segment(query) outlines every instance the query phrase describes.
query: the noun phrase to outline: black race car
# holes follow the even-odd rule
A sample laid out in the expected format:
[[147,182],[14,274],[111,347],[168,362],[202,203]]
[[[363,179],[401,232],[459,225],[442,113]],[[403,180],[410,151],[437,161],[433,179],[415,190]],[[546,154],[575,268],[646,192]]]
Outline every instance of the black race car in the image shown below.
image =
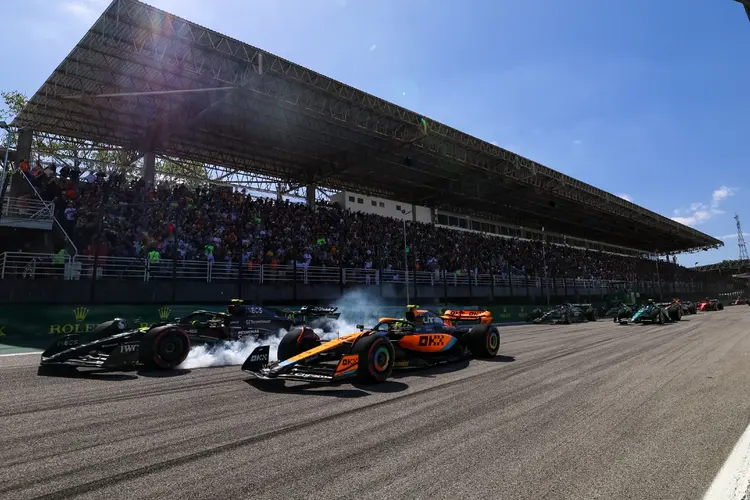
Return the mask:
[[694,302],[690,301],[680,301],[680,302],[683,307],[686,314],[691,315],[697,314],[697,306]]
[[685,313],[684,307],[677,301],[673,301],[671,302],[664,302],[657,304],[661,307],[666,311],[671,321],[681,321],[683,316]]
[[66,335],[58,339],[42,353],[39,374],[56,374],[80,367],[96,368],[105,371],[117,371],[142,368],[148,370],[171,369],[176,368],[187,358],[191,345],[190,334],[176,324],[156,324],[149,327],[131,328],[125,319],[116,318],[98,325],[91,333]]
[[203,310],[196,311],[185,317],[176,319],[175,323],[181,326],[193,337],[208,337],[202,340],[209,342],[213,340],[241,340],[249,336],[255,337],[262,340],[278,334],[282,329],[288,331],[295,326],[305,325],[321,329],[325,333],[335,332],[337,328],[337,321],[340,315],[336,307],[304,306],[298,310],[280,309],[255,305],[245,305],[241,299],[233,299],[232,303],[227,307],[227,313]]
[[606,315],[613,318],[613,322],[621,324],[626,324],[629,322],[635,311],[635,304],[621,304],[611,308],[607,311]]
[[233,299],[226,312],[222,312],[203,310],[197,310],[182,318],[175,318],[174,323],[188,332],[195,341],[212,342],[230,340],[241,340],[250,336],[263,339],[278,334],[283,329],[288,331],[298,323],[295,319],[280,315],[273,309],[255,305],[245,305],[241,299]]
[[598,312],[592,304],[570,304],[568,303],[552,308],[541,316],[533,320],[534,323],[559,324],[564,324],[577,323],[591,321],[596,321],[598,318]]
[[367,383],[380,383],[388,379],[394,368],[413,368],[429,366],[469,358],[494,358],[499,350],[500,335],[498,327],[488,324],[482,324],[469,327],[457,327],[447,326],[438,315],[430,311],[419,311],[413,319],[381,318],[377,325],[367,330],[358,324],[359,331],[328,341],[321,340],[311,328],[303,327],[297,328],[284,337],[278,347],[278,361],[270,362],[270,346],[266,345],[256,348],[242,365],[242,370],[261,380],[289,380],[330,383],[349,380]]
[[[185,360],[192,344],[213,345],[223,342],[243,340],[249,337],[264,340],[279,334],[281,330],[290,331],[300,322],[300,318],[288,318],[262,306],[245,305],[241,299],[234,299],[225,312],[198,310],[171,323],[157,323],[145,328],[131,328],[125,319],[119,318],[100,324],[90,333],[66,335],[58,339],[41,355],[41,367],[65,366],[99,368],[105,370],[117,370],[138,367],[149,369],[173,369]],[[169,333],[156,336],[155,331]]]
[[280,315],[293,320],[295,326],[304,325],[322,329],[324,333],[328,333],[337,331],[339,318],[341,314],[336,306],[324,306],[306,305],[297,310],[289,309],[269,309]]
[[535,308],[528,315],[526,318],[526,322],[536,322],[534,321],[543,316],[544,316],[544,311],[540,308]]

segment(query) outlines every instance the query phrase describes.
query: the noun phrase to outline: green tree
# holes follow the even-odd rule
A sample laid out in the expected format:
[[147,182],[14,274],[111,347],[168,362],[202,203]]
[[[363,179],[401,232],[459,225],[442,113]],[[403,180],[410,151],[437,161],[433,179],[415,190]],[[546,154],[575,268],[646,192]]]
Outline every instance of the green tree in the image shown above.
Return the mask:
[[[53,134],[35,133],[32,145],[32,159],[47,162],[63,163],[73,166],[77,166],[83,170],[94,169],[110,173],[116,171],[130,177],[136,177],[141,174],[142,156],[136,151],[130,151],[108,145],[80,139],[58,136]],[[200,162],[168,157],[158,157],[155,166],[159,179],[170,181],[182,181],[194,186],[208,184],[211,180],[208,169]],[[0,109],[0,120],[10,123],[23,109],[29,100],[23,93],[14,90],[0,93],[3,105]],[[11,132],[11,147],[15,147],[16,134]]]

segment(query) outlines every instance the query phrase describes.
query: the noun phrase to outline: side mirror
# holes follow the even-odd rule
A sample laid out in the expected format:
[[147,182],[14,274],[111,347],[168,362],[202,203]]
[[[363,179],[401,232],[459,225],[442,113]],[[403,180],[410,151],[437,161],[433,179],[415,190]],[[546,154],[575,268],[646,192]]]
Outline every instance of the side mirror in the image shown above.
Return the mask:
[[358,324],[357,323],[356,328],[361,331],[365,329],[364,324]]

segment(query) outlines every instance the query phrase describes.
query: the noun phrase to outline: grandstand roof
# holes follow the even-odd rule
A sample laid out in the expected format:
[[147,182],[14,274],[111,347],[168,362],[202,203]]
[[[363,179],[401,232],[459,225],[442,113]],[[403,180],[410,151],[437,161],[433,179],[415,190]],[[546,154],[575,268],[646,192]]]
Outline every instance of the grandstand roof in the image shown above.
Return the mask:
[[693,269],[701,272],[730,270],[731,271],[735,271],[739,270],[746,271],[750,270],[750,260],[725,260],[717,263],[699,266],[695,266]]
[[750,19],[750,0],[736,0],[736,1],[744,6],[746,13],[749,19]]
[[299,185],[313,184],[487,217],[530,228],[544,227],[550,231],[643,250],[666,253],[724,245],[721,241],[606,192],[452,128],[324,76],[279,57],[135,0],[114,0],[33,97],[14,122],[13,126],[78,138],[274,176]]

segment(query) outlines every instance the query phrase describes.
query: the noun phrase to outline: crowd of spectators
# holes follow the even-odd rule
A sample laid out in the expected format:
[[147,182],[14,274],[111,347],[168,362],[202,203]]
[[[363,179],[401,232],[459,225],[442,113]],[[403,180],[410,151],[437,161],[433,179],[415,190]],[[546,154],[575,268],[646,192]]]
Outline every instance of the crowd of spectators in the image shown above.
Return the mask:
[[[40,167],[26,174],[47,200],[55,200],[59,218],[83,254],[118,257],[146,257],[155,252],[164,259],[177,255],[177,259],[258,264],[315,266],[403,270],[405,250],[402,220],[346,210],[331,202],[318,202],[314,208],[302,203],[255,196],[244,191],[216,185],[198,187],[163,183],[151,188],[142,179],[130,180],[120,175],[89,172],[82,176],[77,169],[62,168],[60,172]],[[653,261],[577,248],[439,227],[432,224],[409,222],[407,226],[407,255],[410,269],[464,273],[490,273],[582,279],[633,280],[656,280],[657,267]],[[662,261],[659,267],[663,279],[690,281],[692,273],[683,267]]]

